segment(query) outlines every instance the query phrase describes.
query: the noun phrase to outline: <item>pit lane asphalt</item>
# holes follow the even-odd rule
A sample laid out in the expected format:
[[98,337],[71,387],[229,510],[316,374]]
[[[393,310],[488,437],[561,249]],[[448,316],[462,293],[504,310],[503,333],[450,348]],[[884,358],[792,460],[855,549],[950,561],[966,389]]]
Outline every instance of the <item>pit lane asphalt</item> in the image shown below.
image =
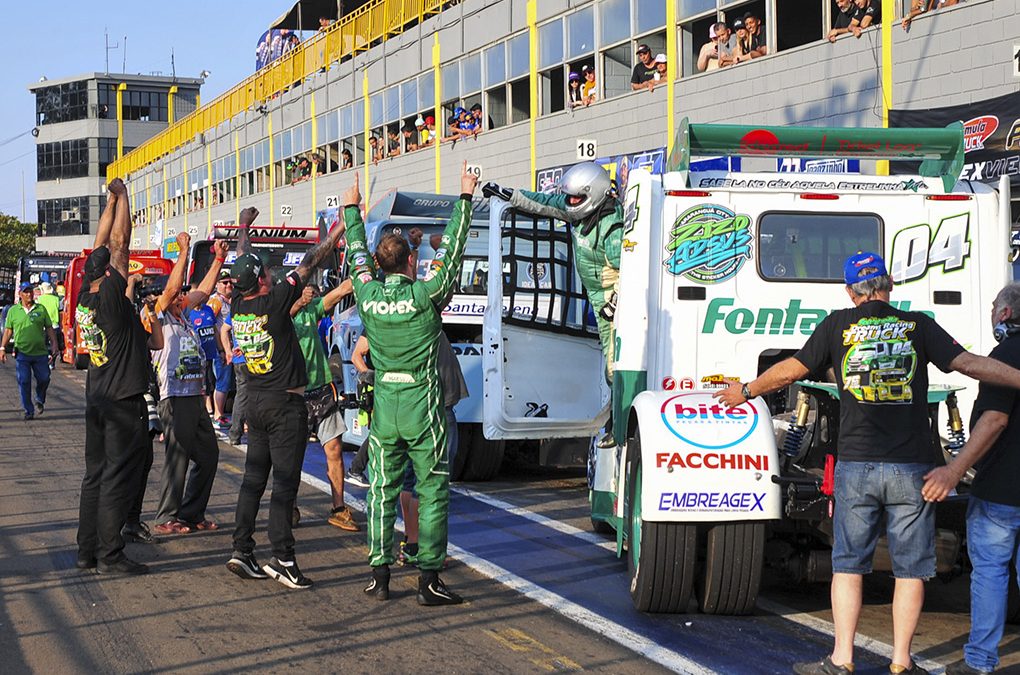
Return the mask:
[[[585,479],[578,473],[510,471],[491,484],[456,484],[451,507],[451,564],[443,578],[469,601],[457,608],[419,608],[414,601],[414,571],[395,569],[396,599],[386,603],[365,602],[360,590],[366,576],[364,534],[345,534],[325,524],[324,463],[318,445],[309,447],[299,502],[304,516],[297,535],[299,563],[317,585],[310,591],[290,591],[272,581],[244,583],[224,570],[243,459],[242,451],[224,443],[209,515],[223,526],[219,531],[165,539],[156,546],[129,545],[130,555],[153,566],[153,574],[137,579],[108,579],[74,569],[78,489],[83,469],[82,374],[63,366],[55,376],[46,414],[30,423],[22,422],[12,366],[0,368],[0,657],[5,672],[125,672],[275,670],[290,666],[313,672],[393,672],[434,668],[450,672],[547,672],[585,670],[619,673],[658,671],[744,673],[788,672],[791,662],[823,655],[830,646],[826,584],[791,589],[768,577],[758,611],[753,617],[655,616],[634,612],[627,594],[626,569],[605,540],[587,531]],[[947,585],[933,581],[917,641],[918,658],[945,664],[958,659],[968,626],[965,577]],[[867,585],[862,632],[879,641],[889,640],[889,583],[878,577]],[[858,651],[858,672],[886,672],[881,643],[870,643],[873,653]],[[144,513],[152,517],[162,463],[158,445]],[[1020,665],[1019,632],[1010,627],[1004,647],[1004,664]],[[263,559],[267,557],[264,508],[257,535]],[[348,486],[348,502],[363,507],[364,491]]]

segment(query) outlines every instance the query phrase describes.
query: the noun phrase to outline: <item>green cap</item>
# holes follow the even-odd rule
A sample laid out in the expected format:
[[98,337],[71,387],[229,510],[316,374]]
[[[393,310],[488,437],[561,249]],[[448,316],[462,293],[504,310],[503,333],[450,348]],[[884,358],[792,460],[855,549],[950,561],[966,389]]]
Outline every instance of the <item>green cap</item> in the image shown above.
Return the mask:
[[258,283],[258,279],[262,276],[264,268],[263,261],[256,255],[249,252],[238,257],[231,267],[230,273],[234,280],[235,288],[239,291],[244,292],[248,292],[255,289]]

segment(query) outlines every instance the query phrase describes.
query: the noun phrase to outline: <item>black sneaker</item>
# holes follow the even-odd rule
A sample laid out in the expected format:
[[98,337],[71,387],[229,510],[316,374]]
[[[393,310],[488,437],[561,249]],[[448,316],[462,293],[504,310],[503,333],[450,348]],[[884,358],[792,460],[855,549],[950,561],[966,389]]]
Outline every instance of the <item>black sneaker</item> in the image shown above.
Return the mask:
[[32,413],[26,412],[24,415],[24,419],[25,421],[29,421],[34,420],[34,414]]
[[41,415],[44,413],[44,403],[40,402],[37,401],[35,404],[36,414]]
[[345,474],[344,478],[345,482],[351,483],[353,485],[364,488],[369,488],[370,484],[368,479],[363,472],[353,472],[349,470]]
[[125,541],[129,542],[145,544],[153,544],[158,543],[158,539],[152,535],[148,527],[144,522],[126,524],[122,531],[122,535]]
[[93,555],[78,553],[75,564],[76,568],[84,570],[87,569],[95,569],[97,566],[97,560]]
[[295,561],[281,561],[277,558],[273,557],[268,564],[263,566],[263,571],[270,577],[276,580],[288,588],[297,589],[303,589],[312,587],[312,581],[303,575],[299,569]]
[[420,605],[427,606],[452,605],[463,603],[463,598],[448,589],[439,577],[437,572],[423,572],[419,578],[417,601]]
[[115,563],[105,563],[100,560],[97,564],[97,569],[98,573],[105,575],[117,576],[140,575],[149,573],[149,566],[131,560],[127,558],[124,558]]
[[890,664],[889,668],[889,672],[894,675],[930,675],[929,671],[923,668],[915,662],[909,668],[896,664]]
[[380,601],[385,601],[389,599],[389,591],[390,571],[388,565],[382,565],[377,567],[373,567],[373,578],[369,585],[363,589],[364,593]]
[[838,666],[832,663],[831,656],[827,656],[821,662],[803,662],[794,664],[793,671],[798,675],[851,675],[854,671],[853,663]]
[[964,660],[948,665],[945,671],[946,675],[991,675],[992,671],[975,668],[971,666]]
[[226,564],[227,569],[243,579],[250,580],[263,580],[269,578],[259,565],[253,553],[243,553],[235,551],[230,559]]

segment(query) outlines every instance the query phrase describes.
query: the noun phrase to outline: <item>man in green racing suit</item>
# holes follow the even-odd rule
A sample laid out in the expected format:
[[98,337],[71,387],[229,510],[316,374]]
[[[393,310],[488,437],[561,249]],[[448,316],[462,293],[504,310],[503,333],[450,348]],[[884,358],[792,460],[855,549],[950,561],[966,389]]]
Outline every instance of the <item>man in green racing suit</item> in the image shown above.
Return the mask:
[[389,565],[394,562],[393,537],[395,511],[408,459],[415,469],[419,499],[418,603],[424,605],[460,604],[461,598],[447,589],[438,576],[446,557],[449,495],[449,474],[443,390],[437,367],[439,336],[442,329],[441,311],[458,277],[472,216],[472,196],[478,179],[466,171],[466,162],[461,179],[462,190],[425,279],[417,280],[415,258],[405,237],[391,233],[382,237],[374,254],[386,280],[376,280],[373,258],[367,249],[365,228],[359,208],[360,193],[344,205],[351,273],[358,310],[371,344],[375,376],[375,400],[369,442],[368,542],[373,579],[364,592],[382,601],[389,598]]
[[[558,184],[559,192],[551,194],[504,188],[494,183],[487,183],[481,188],[486,197],[499,196],[521,211],[562,220],[570,224],[574,247],[575,266],[595,314],[601,346],[606,362],[606,380],[612,384],[615,355],[615,333],[613,324],[619,280],[620,253],[623,234],[623,210],[608,174],[604,168],[592,162],[583,162],[573,166],[564,173]],[[615,444],[609,424],[605,437],[598,443],[602,447],[611,447]]]

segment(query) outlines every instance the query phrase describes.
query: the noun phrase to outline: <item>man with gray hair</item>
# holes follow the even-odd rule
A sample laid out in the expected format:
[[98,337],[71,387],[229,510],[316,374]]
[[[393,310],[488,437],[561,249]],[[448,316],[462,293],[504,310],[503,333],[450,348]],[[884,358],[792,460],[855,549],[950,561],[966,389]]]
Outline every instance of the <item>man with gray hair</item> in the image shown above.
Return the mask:
[[[1016,479],[1020,474],[1020,398],[1013,389],[981,384],[972,414],[970,439],[951,463],[933,470],[926,475],[922,495],[928,502],[943,501],[972,466],[978,470],[972,483],[967,518],[967,547],[973,568],[971,575],[971,627],[969,639],[964,648],[965,660],[949,666],[945,672],[956,675],[991,673],[999,663],[998,648],[1004,629],[1011,562],[1016,554],[1020,537],[1020,494],[1015,487]],[[995,338],[999,342],[989,356],[1014,368],[1020,366],[1020,296],[1020,284],[1014,282],[1003,288],[993,302],[991,318]]]
[[710,71],[733,64],[733,56],[732,52],[735,44],[731,42],[731,32],[728,26],[721,21],[712,25],[709,30],[710,41],[704,44],[700,51],[697,63],[698,72]]
[[854,308],[833,311],[820,323],[801,350],[748,383],[734,382],[714,395],[732,407],[832,367],[840,390],[839,454],[835,474],[831,594],[836,646],[824,660],[795,664],[795,673],[835,675],[853,673],[853,644],[862,603],[862,576],[871,572],[874,550],[885,525],[894,576],[892,673],[926,673],[911,660],[910,647],[923,604],[925,580],[935,576],[934,504],[923,498],[920,486],[933,469],[936,452],[931,443],[927,396],[929,362],[944,372],[957,371],[981,381],[1020,390],[1020,371],[993,359],[970,354],[925,313],[898,310],[888,303],[893,284],[883,259],[877,253],[859,252],[844,262],[844,282]]

